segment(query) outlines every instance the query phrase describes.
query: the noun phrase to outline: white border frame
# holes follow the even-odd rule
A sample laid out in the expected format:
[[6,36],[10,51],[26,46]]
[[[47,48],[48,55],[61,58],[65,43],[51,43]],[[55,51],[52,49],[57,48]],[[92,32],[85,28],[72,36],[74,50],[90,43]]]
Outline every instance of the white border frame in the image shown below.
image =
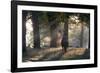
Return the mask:
[[[17,55],[17,60],[18,68],[22,68],[25,67],[23,68],[27,67],[25,68],[30,67],[38,67],[49,66],[53,66],[68,65],[74,65],[89,64],[94,64],[94,10],[92,9],[81,9],[77,8],[79,9],[75,8],[67,8],[57,7],[53,7],[39,6],[32,6],[18,5],[18,10],[17,8],[18,11],[17,12],[18,16],[17,21],[18,23],[17,26],[18,24],[17,29],[17,35],[18,33],[17,38],[18,40],[17,45],[18,43],[17,48],[18,46]],[[60,12],[64,12],[79,13],[90,13],[90,42],[91,40],[90,45],[90,59],[84,60],[73,60],[59,61],[52,61],[38,62],[24,62],[23,64],[22,59],[22,10],[31,10],[35,11],[33,10],[38,11],[49,11]]]

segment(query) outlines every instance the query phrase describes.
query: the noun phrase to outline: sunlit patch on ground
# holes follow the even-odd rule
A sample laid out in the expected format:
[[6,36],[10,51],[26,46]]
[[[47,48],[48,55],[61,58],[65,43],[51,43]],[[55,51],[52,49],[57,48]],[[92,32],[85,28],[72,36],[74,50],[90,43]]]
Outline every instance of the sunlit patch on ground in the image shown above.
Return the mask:
[[89,59],[89,53],[88,55],[89,51],[90,50],[83,48],[68,48],[66,52],[65,53],[61,47],[58,48],[49,48],[51,49],[45,48],[47,49],[37,50],[33,51],[32,55],[30,57],[26,58],[23,59],[23,62],[28,62],[32,61],[30,62],[39,61],[48,61],[61,60],[70,60],[83,59]]

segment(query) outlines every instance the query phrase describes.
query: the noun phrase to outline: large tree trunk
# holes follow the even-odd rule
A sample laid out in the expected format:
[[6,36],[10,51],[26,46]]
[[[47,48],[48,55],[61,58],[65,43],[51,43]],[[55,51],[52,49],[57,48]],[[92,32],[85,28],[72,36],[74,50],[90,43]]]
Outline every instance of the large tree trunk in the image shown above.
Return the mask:
[[26,52],[26,37],[25,39],[26,33],[26,25],[25,27],[26,22],[26,18],[27,12],[23,11],[22,14],[23,14],[22,17],[22,51],[25,52]]
[[63,50],[64,48],[65,53],[68,47],[68,16],[64,17],[63,15],[64,19],[64,24],[65,22],[64,27],[63,35],[61,43]]
[[64,35],[62,36],[66,36],[66,40],[65,38],[66,44],[66,49],[68,46],[68,17],[67,15],[65,19],[64,17],[64,23],[65,21],[64,28]]
[[34,32],[33,30],[34,36],[34,48],[40,48],[40,36],[39,29],[38,16],[38,12],[32,12],[32,16],[33,26]]

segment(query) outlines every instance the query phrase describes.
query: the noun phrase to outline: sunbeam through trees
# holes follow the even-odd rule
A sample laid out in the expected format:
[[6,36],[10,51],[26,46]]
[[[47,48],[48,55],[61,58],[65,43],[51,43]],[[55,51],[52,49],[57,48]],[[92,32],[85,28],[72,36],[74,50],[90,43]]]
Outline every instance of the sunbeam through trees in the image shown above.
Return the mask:
[[62,60],[67,60],[84,59],[88,59],[90,58],[89,39],[89,34],[90,18],[90,14],[84,13],[74,13],[60,12],[56,12],[38,11],[27,11],[23,10],[22,14],[23,24],[23,32],[22,30],[23,36],[23,62],[34,61],[45,61]]

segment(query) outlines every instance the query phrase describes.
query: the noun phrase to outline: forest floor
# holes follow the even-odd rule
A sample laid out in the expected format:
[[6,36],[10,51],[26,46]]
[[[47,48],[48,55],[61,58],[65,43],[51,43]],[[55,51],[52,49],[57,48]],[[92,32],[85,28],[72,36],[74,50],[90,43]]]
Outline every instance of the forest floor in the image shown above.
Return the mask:
[[64,52],[61,47],[57,48],[51,48],[41,49],[40,51],[40,49],[29,52],[28,55],[23,58],[23,62],[28,62],[32,61],[30,62],[39,61],[49,61],[62,60],[75,60],[79,59],[77,60],[82,59],[89,59],[90,57],[89,56],[90,54],[88,49],[82,48],[67,48],[67,50],[68,51]]

